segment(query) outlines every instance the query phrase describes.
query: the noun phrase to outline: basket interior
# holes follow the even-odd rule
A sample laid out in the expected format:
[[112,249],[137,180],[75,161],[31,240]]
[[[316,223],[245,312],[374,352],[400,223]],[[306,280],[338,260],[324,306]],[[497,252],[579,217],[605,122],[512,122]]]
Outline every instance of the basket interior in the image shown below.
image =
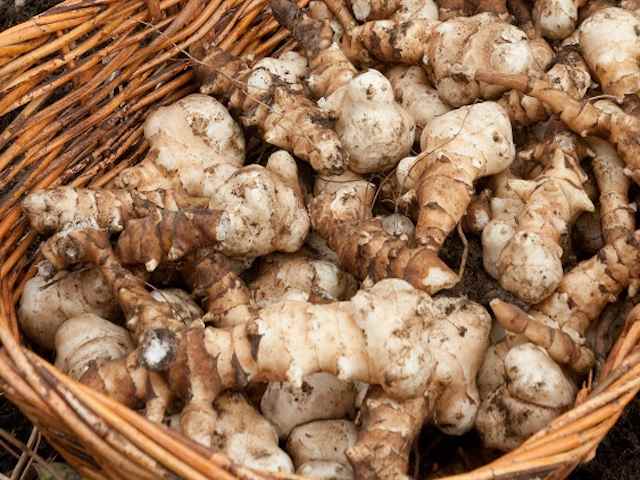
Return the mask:
[[[16,305],[25,283],[33,274],[40,238],[31,231],[19,208],[19,201],[29,191],[62,185],[102,187],[126,168],[143,159],[148,149],[141,126],[150,110],[198,91],[191,67],[196,60],[189,53],[190,46],[205,40],[236,55],[251,55],[257,58],[296,46],[271,17],[265,0],[133,0],[68,0],[45,13],[0,33],[0,120],[6,125],[0,135],[0,338],[4,346],[0,358],[0,381],[5,394],[40,428],[50,443],[83,475],[89,478],[170,478],[172,474],[189,479],[216,478],[286,478],[282,475],[252,472],[162,427],[148,422],[134,412],[64,376],[22,344],[16,318]],[[577,464],[592,457],[596,447],[640,388],[640,352],[636,349],[640,327],[630,318],[603,369],[579,393],[576,407],[556,420],[517,449],[472,472],[448,478],[464,479],[527,478],[546,475],[563,479]]]

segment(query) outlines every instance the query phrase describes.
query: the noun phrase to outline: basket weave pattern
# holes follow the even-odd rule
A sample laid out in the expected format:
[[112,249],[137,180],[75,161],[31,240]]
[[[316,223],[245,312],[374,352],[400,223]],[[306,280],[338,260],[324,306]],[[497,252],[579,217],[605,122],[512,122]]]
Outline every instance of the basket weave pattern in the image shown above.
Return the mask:
[[[186,53],[192,44],[204,39],[236,55],[252,54],[257,57],[294,46],[269,14],[266,0],[69,0],[43,14],[0,33],[0,119],[9,124],[0,134],[0,342],[0,387],[69,462],[86,478],[140,479],[183,478],[190,480],[296,478],[290,475],[260,473],[243,468],[161,426],[150,423],[136,413],[61,374],[54,367],[21,345],[15,308],[25,282],[34,274],[33,262],[37,259],[37,235],[31,231],[18,206],[20,198],[32,190],[64,185],[102,187],[124,169],[142,159],[148,148],[143,136],[143,122],[150,109],[174,101],[197,90],[190,67],[195,60]],[[448,479],[467,480],[526,478],[565,478],[579,463],[592,458],[599,443],[640,388],[640,310],[633,309],[604,367],[579,393],[575,408],[557,419],[516,450],[475,471]]]

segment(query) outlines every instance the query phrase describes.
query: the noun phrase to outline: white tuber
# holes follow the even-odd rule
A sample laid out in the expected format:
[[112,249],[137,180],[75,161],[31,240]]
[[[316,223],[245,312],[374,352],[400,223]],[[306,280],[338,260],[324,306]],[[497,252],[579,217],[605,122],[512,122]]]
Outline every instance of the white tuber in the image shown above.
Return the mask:
[[67,320],[59,327],[55,336],[56,358],[56,367],[68,374],[76,380],[80,379],[91,363],[121,358],[127,355],[134,347],[131,339],[127,330],[91,313],[86,313]]
[[337,118],[335,129],[345,150],[349,155],[349,170],[362,174],[387,171],[401,159],[409,154],[415,138],[415,122],[409,113],[396,102],[391,84],[381,73],[375,70],[370,70],[355,77],[348,83],[331,94],[321,105],[324,109],[332,112]]
[[578,19],[578,6],[574,0],[536,0],[534,4],[533,12],[533,19],[536,27],[544,37],[554,40],[561,40],[567,37],[573,33]]
[[273,382],[269,384],[261,400],[260,407],[263,414],[275,427],[281,438],[286,438],[294,427],[316,420],[345,418],[353,411],[357,392],[354,384],[339,379],[333,375],[326,373],[317,373],[308,376],[304,379],[301,386],[297,387],[289,383]]
[[214,406],[217,416],[211,442],[212,448],[225,454],[233,461],[249,468],[274,472],[293,472],[293,466],[290,458],[278,445],[278,437],[272,425],[266,420],[250,405],[242,394],[229,392],[222,395],[215,401]]
[[[336,464],[335,471],[342,471],[337,465],[341,465],[346,472],[351,471],[351,467],[345,453],[351,447],[355,444],[357,436],[357,430],[353,422],[345,420],[321,420],[299,426],[292,431],[287,442],[287,450],[293,461],[298,473],[302,473],[303,467],[310,469],[309,462],[327,462],[322,465],[326,468],[329,462]],[[315,476],[311,478],[324,478]]]
[[416,137],[419,138],[422,131],[429,122],[434,118],[451,110],[449,106],[441,100],[436,89],[432,88],[428,81],[426,74],[423,68],[419,66],[405,66],[399,65],[391,68],[386,74],[393,88],[396,100],[400,103],[413,118],[416,124]]
[[583,21],[579,28],[579,44],[584,58],[601,85],[603,92],[621,99],[626,94],[636,94],[640,89],[640,67],[638,63],[640,56],[640,40],[637,33],[640,29],[640,19],[632,12],[617,7],[609,7],[598,10]]
[[46,277],[40,273],[26,282],[18,311],[18,319],[21,327],[28,337],[39,345],[48,349],[53,349],[56,332],[61,324],[68,319],[85,314],[94,314],[107,320],[116,320],[120,315],[120,310],[111,289],[102,276],[98,269],[93,268],[74,272],[64,271],[59,272],[51,278]]
[[504,341],[491,348],[486,357],[478,376],[478,385],[482,401],[476,422],[476,426],[480,433],[485,446],[502,450],[510,450],[516,447],[531,435],[548,425],[548,423],[571,406],[575,398],[576,388],[573,383],[543,349],[528,343],[515,346],[510,349]]

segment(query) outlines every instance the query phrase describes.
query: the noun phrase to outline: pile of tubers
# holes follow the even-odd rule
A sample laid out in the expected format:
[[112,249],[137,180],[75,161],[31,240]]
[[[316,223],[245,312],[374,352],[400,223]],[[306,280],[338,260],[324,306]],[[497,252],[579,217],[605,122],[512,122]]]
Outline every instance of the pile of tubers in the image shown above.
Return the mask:
[[[33,229],[44,236],[37,274],[27,282],[19,305],[19,322],[30,341],[55,353],[56,365],[74,378],[248,467],[321,479],[408,479],[413,445],[425,424],[457,437],[476,428],[485,447],[508,452],[574,405],[579,384],[605,353],[589,337],[608,305],[636,292],[640,275],[640,231],[635,231],[634,182],[640,182],[640,120],[637,94],[640,89],[640,12],[634,2],[535,0],[532,9],[523,1],[419,0],[314,0],[303,10],[290,0],[270,0],[271,13],[296,41],[296,47],[269,58],[238,58],[202,42],[192,48],[200,92],[152,111],[143,128],[150,150],[144,161],[123,171],[104,189],[61,187],[33,192],[21,204]],[[473,292],[458,288],[466,272],[444,261],[442,253],[458,234],[481,246],[483,269],[496,285],[494,297],[472,300]],[[587,241],[570,243],[572,229]]]

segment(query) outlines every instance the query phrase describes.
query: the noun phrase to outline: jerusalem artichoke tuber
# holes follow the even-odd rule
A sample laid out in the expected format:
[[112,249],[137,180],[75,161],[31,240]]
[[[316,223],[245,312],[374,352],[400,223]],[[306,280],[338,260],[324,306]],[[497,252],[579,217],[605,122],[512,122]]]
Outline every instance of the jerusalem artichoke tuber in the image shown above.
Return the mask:
[[600,209],[602,233],[606,243],[610,243],[621,237],[632,233],[635,225],[635,209],[631,206],[628,195],[630,186],[630,181],[624,173],[624,165],[616,153],[614,148],[605,141],[591,136],[587,141],[595,155],[592,163],[600,194]]
[[[552,152],[547,169],[534,180],[512,179],[508,181],[512,190],[516,192],[524,204],[518,215],[518,220],[510,239],[502,245],[502,249],[495,258],[496,264],[489,269],[489,273],[495,274],[502,287],[529,303],[540,302],[554,291],[562,279],[562,249],[560,243],[561,236],[568,233],[568,228],[582,211],[593,211],[594,207],[582,187],[585,176],[583,172],[571,168],[571,162],[566,159],[563,151],[559,148]],[[492,253],[485,258],[485,265],[495,254],[494,247],[487,245],[484,250]],[[484,239],[489,242],[489,234]]]
[[529,343],[520,344],[511,348],[504,341],[490,348],[478,376],[478,385],[482,402],[478,414],[476,425],[485,446],[502,450],[510,450],[515,448],[531,435],[544,427],[552,420],[572,405],[576,392],[576,387],[544,350]]
[[28,337],[39,345],[48,349],[53,349],[56,332],[62,323],[72,318],[86,314],[93,314],[108,320],[116,320],[120,314],[119,307],[108,284],[106,283],[98,269],[93,268],[74,272],[62,271],[58,272],[51,278],[39,273],[26,283],[20,301],[18,312],[18,319],[21,327]]
[[434,318],[424,337],[428,350],[437,363],[424,397],[401,401],[391,398],[379,389],[370,391],[361,412],[361,428],[356,445],[347,452],[358,478],[397,478],[406,475],[411,447],[425,420],[430,420],[439,428],[447,433],[460,435],[472,428],[480,402],[475,380],[489,343],[491,324],[490,316],[483,307],[464,298],[452,298],[442,297],[435,300],[431,306]]
[[[201,82],[201,92],[225,97],[228,101],[231,109],[240,111],[242,124],[246,127],[257,127],[262,138],[267,142],[284,149],[310,163],[315,170],[323,172],[340,172],[345,168],[347,160],[337,135],[328,125],[332,123],[329,117],[302,93],[302,85],[298,83],[301,76],[299,54],[293,53],[282,59],[263,59],[251,68],[245,61],[233,57],[221,50],[215,48],[209,52],[199,52],[200,62],[194,67]],[[293,63],[297,68],[290,68]]]
[[135,348],[126,329],[118,326],[94,314],[88,313],[76,316],[64,322],[57,330],[55,335],[56,367],[68,374],[75,379],[79,379],[89,367],[90,363],[122,358]]
[[269,384],[261,400],[260,407],[263,414],[275,427],[281,438],[286,438],[295,427],[312,421],[344,418],[354,409],[356,390],[352,383],[343,381],[328,373],[316,373],[305,378],[300,387],[286,383],[274,382]]
[[419,215],[416,227],[416,240],[420,244],[437,251],[464,214],[474,192],[474,182],[481,177],[498,173],[507,168],[514,159],[515,153],[510,123],[504,110],[495,102],[483,102],[472,106],[460,108],[435,118],[424,129],[421,139],[422,154],[415,158],[401,162],[397,170],[398,182],[406,190],[415,189],[419,208]]
[[[627,94],[637,94],[640,89],[640,68],[637,63],[640,56],[640,43],[637,32],[640,28],[640,21],[634,13],[617,7],[611,7],[598,10],[583,21],[579,28],[579,43],[581,51],[587,63],[596,76],[601,85],[603,91],[620,99]],[[610,48],[614,43],[617,47],[614,54]],[[607,41],[603,42],[604,37]]]
[[[346,420],[320,420],[296,427],[291,433],[287,442],[287,450],[291,456],[298,473],[302,474],[305,470],[307,475],[311,474],[311,478],[335,478],[317,475],[332,465],[335,472],[341,474],[340,478],[354,478],[352,469],[345,453],[356,441],[357,431],[353,422]],[[323,462],[320,466],[317,462]],[[319,465],[322,469],[318,469]]]
[[278,437],[272,425],[253,408],[241,394],[228,392],[217,398],[214,405],[216,416],[215,428],[209,445],[217,451],[224,453],[233,461],[250,468],[274,472],[293,472],[293,465],[290,458],[278,445]]
[[319,191],[310,206],[310,215],[314,229],[323,237],[338,256],[341,266],[356,277],[362,280],[369,277],[375,281],[389,277],[403,278],[415,287],[431,293],[453,286],[458,280],[457,276],[431,249],[424,247],[411,248],[407,241],[389,235],[385,230],[380,219],[371,218],[371,203],[374,192],[372,185],[363,180],[351,180],[341,184],[340,178],[334,178],[335,184],[342,188],[331,188],[326,191]]
[[348,158],[348,169],[361,174],[387,171],[409,153],[415,138],[415,123],[410,114],[395,101],[391,84],[380,72],[371,69],[358,75],[344,54],[328,35],[331,30],[326,23],[311,18],[290,0],[271,0],[272,11],[279,23],[289,29],[303,47],[311,65],[310,87],[315,95],[322,98],[319,104],[336,119],[335,128]]

